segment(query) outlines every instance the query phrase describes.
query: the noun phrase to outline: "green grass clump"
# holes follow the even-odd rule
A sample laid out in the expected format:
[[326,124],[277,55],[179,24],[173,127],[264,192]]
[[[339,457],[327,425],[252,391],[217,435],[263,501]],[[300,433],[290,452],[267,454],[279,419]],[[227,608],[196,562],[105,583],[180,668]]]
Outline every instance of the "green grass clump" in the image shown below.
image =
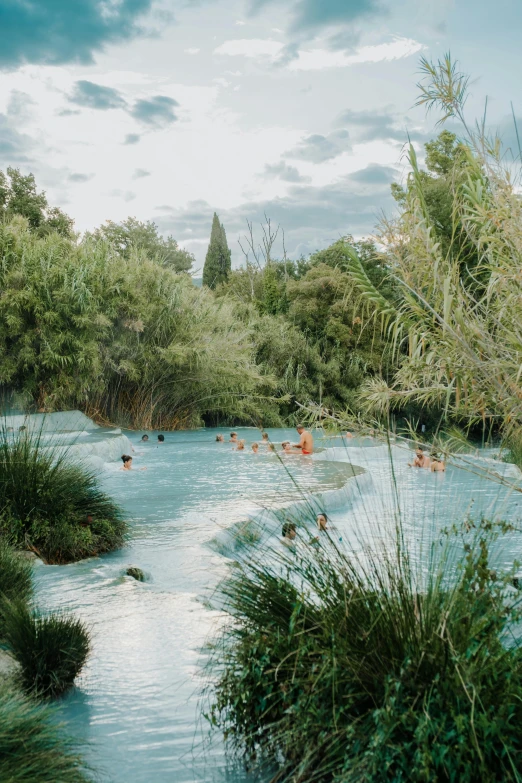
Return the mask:
[[121,509],[100,488],[96,474],[83,466],[68,462],[66,452],[43,448],[39,437],[25,434],[14,439],[0,435],[0,530],[18,546],[31,547],[49,563],[66,563],[115,549],[122,545],[126,528]]
[[63,733],[62,729],[53,719],[53,712],[48,706],[38,704],[17,692],[3,689],[0,693],[0,780],[4,783],[87,783],[91,778],[87,776],[85,765],[80,755],[78,745]]
[[[401,547],[394,556],[375,555],[366,566],[335,550],[305,551],[277,568],[256,564],[241,566],[221,588],[233,619],[216,645],[211,669],[216,681],[208,719],[223,730],[233,747],[259,765],[279,763],[281,767],[277,780],[349,783],[436,783],[443,781],[478,783],[522,781],[522,651],[514,632],[521,619],[520,596],[490,569],[488,558],[491,533],[483,529],[473,540],[465,539],[464,556],[456,563],[434,554],[428,576],[417,580]],[[438,541],[433,551],[444,549]]]
[[84,624],[79,620],[64,614],[55,613],[45,616],[31,611],[29,607],[20,602],[3,603],[4,624],[4,636],[8,649],[20,666],[18,677],[21,687],[28,693],[41,697],[51,697],[61,694],[73,685],[74,680],[84,666],[90,651],[90,635]]
[[32,564],[10,546],[7,541],[0,537],[0,600],[0,635],[0,640],[2,637],[2,628],[3,622],[2,603],[6,598],[8,601],[17,600],[28,602],[32,595]]

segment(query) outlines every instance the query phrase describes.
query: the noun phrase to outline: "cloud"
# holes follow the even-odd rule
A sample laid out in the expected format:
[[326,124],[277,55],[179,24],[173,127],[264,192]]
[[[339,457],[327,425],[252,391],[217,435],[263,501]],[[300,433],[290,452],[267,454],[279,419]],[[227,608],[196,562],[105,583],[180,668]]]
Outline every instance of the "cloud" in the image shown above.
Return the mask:
[[264,172],[264,176],[268,178],[277,178],[285,182],[298,183],[311,182],[311,177],[307,176],[301,175],[296,167],[288,165],[283,161],[276,164],[266,164]]
[[28,93],[15,89],[11,91],[7,108],[7,113],[11,119],[16,119],[18,123],[23,123],[32,118],[33,108],[36,104],[32,97]]
[[422,44],[412,39],[396,37],[391,42],[370,46],[360,47],[350,54],[340,50],[335,51],[324,49],[302,50],[297,58],[291,62],[289,66],[290,70],[322,70],[328,68],[338,68],[351,66],[364,63],[373,63],[403,59],[419,52],[424,48]]
[[120,0],[116,2],[100,2],[96,0],[25,0],[10,0],[2,3],[1,15],[2,45],[0,49],[0,68],[15,68],[25,63],[52,64],[75,62],[84,64],[93,63],[93,52],[101,50],[109,43],[122,41],[143,33],[138,22],[139,17],[150,9],[151,0]]
[[65,117],[70,116],[78,115],[81,114],[81,110],[64,109],[60,109],[62,110],[57,111],[57,116]]
[[381,185],[388,185],[396,179],[397,171],[393,168],[388,166],[377,164],[370,164],[365,168],[352,173],[347,176],[347,180],[364,185],[376,186]]
[[151,172],[144,169],[138,168],[136,168],[132,176],[133,179],[138,179],[150,176]]
[[272,63],[287,67],[293,71],[307,71],[322,70],[332,68],[343,68],[364,63],[373,63],[403,59],[419,52],[424,48],[423,44],[411,39],[396,36],[390,41],[375,45],[359,47],[350,53],[339,49],[300,49],[296,43],[285,44],[272,39],[238,39],[226,41],[214,50],[214,54],[230,56],[240,56],[262,60],[267,60]]
[[155,221],[162,231],[171,233],[188,249],[195,253],[199,263],[203,262],[211,226],[213,212],[217,209],[218,215],[226,228],[236,267],[242,258],[235,240],[245,233],[247,219],[253,222],[255,228],[264,221],[266,213],[274,225],[280,224],[285,233],[285,242],[289,256],[295,258],[327,246],[343,235],[350,233],[357,237],[371,235],[378,221],[381,210],[392,212],[395,206],[388,182],[374,185],[370,189],[351,175],[347,175],[332,183],[322,186],[291,185],[288,196],[255,202],[246,202],[232,209],[219,209],[219,205],[211,205],[204,201],[191,202],[186,208],[176,209],[162,207],[157,209],[159,214]]
[[83,183],[88,181],[94,177],[94,174],[72,173],[68,177],[68,181],[75,183]]
[[175,122],[177,119],[174,108],[179,106],[179,103],[171,97],[159,95],[151,98],[137,100],[130,113],[134,118],[148,125],[159,127]]
[[139,134],[131,133],[127,134],[124,141],[124,145],[133,145],[139,143],[141,137]]
[[197,48],[188,48],[184,50],[184,52],[190,55],[195,55],[199,53],[201,49]]
[[334,121],[334,127],[347,128],[355,142],[390,141],[398,141],[405,143],[409,140],[424,143],[433,136],[414,128],[409,128],[410,123],[414,123],[408,116],[396,114],[391,107],[385,107],[374,111],[356,111],[348,108],[340,114]]
[[136,198],[136,193],[129,191],[123,191],[119,189],[115,189],[109,192],[109,196],[122,199],[126,202],[130,202]]
[[100,110],[105,110],[122,108],[126,108],[126,101],[118,90],[91,82],[84,80],[80,80],[75,83],[74,92],[68,98],[69,102],[88,108]]
[[381,4],[373,0],[300,0],[295,5],[293,25],[293,29],[300,30],[335,25],[346,23],[352,23],[356,20],[369,15],[374,15],[382,11]]
[[343,129],[332,132],[326,136],[316,134],[306,137],[298,146],[286,153],[289,157],[315,163],[322,163],[333,159],[344,152],[351,151],[350,137],[348,131]]
[[6,166],[29,161],[29,155],[35,146],[35,142],[31,137],[19,132],[6,114],[0,114],[0,169]]
[[242,56],[250,58],[268,58],[274,61],[285,46],[281,42],[270,39],[235,39],[226,41],[214,50],[215,54],[231,56]]

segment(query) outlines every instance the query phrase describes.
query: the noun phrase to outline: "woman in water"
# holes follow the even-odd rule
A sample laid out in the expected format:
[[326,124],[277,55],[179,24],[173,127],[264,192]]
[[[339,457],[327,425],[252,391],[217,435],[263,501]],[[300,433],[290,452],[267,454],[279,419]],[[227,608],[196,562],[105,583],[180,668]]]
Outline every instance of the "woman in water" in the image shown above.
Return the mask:
[[224,438],[222,434],[218,434],[217,436],[216,434],[216,442],[222,443],[224,442]]
[[121,456],[122,463],[123,461],[123,466],[120,470],[131,470],[132,468],[132,463],[133,459],[132,456],[125,454]]
[[244,450],[245,446],[245,440],[239,440],[237,443],[236,449],[234,450],[239,451],[240,451]]

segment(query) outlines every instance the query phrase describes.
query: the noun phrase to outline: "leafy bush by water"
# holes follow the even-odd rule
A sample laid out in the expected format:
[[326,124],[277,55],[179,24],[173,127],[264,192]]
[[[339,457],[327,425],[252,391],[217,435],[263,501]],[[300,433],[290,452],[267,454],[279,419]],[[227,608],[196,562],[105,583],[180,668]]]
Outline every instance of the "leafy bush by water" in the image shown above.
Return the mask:
[[32,594],[32,564],[12,548],[5,540],[0,537],[0,638],[2,638],[2,627],[3,623],[2,604],[2,599],[13,600],[28,601]]
[[[101,490],[96,474],[80,465],[67,463],[67,454],[43,448],[38,436],[32,437],[25,434],[15,439],[4,436],[0,441],[0,486],[2,490],[0,505],[0,530],[18,546],[31,546],[49,562],[65,563],[114,549],[122,545],[126,528],[120,508]],[[87,515],[92,516],[92,524],[87,524]]]
[[501,581],[489,566],[489,548],[493,535],[486,525],[472,540],[465,536],[465,554],[457,563],[435,553],[441,543],[434,545],[431,568],[421,588],[400,545],[395,556],[374,555],[366,566],[333,549],[307,549],[280,568],[254,564],[239,567],[222,588],[233,622],[215,648],[212,672],[218,675],[209,720],[223,729],[233,747],[260,765],[281,762],[279,781],[336,781],[342,783],[381,783],[457,781],[464,783],[522,781],[522,653],[513,631],[521,618],[520,600],[507,579]]
[[38,704],[11,690],[1,690],[0,695],[0,780],[4,783],[87,783],[91,778],[87,776],[86,769],[76,743],[64,734],[61,727],[57,726],[50,708]]
[[33,612],[24,604],[20,602],[3,603],[4,620],[4,637],[9,650],[20,666],[19,677],[20,683],[25,691],[41,697],[56,696],[67,690],[71,686],[85,664],[90,651],[90,635],[84,624],[79,620],[64,614],[56,613],[45,616]]

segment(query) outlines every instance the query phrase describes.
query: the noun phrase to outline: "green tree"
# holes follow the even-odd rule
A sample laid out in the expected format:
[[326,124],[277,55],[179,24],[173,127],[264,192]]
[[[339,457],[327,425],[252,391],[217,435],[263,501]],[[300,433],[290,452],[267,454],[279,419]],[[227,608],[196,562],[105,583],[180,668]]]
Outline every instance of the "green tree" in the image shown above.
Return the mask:
[[45,191],[38,192],[36,182],[33,174],[23,175],[19,169],[8,167],[6,175],[0,170],[0,213],[7,222],[16,215],[21,215],[27,219],[31,230],[42,236],[53,231],[67,237],[73,234],[73,220],[57,207],[49,207]]
[[209,246],[207,252],[203,272],[203,285],[215,290],[217,285],[226,281],[231,271],[231,251],[229,250],[224,227],[220,222],[217,213],[214,213]]
[[188,272],[191,268],[194,261],[193,255],[179,246],[175,239],[171,236],[164,238],[159,234],[157,225],[151,221],[142,222],[134,217],[130,217],[120,223],[108,220],[91,234],[96,238],[102,238],[110,242],[124,258],[128,259],[133,250],[141,251],[151,260],[171,268],[177,272]]

